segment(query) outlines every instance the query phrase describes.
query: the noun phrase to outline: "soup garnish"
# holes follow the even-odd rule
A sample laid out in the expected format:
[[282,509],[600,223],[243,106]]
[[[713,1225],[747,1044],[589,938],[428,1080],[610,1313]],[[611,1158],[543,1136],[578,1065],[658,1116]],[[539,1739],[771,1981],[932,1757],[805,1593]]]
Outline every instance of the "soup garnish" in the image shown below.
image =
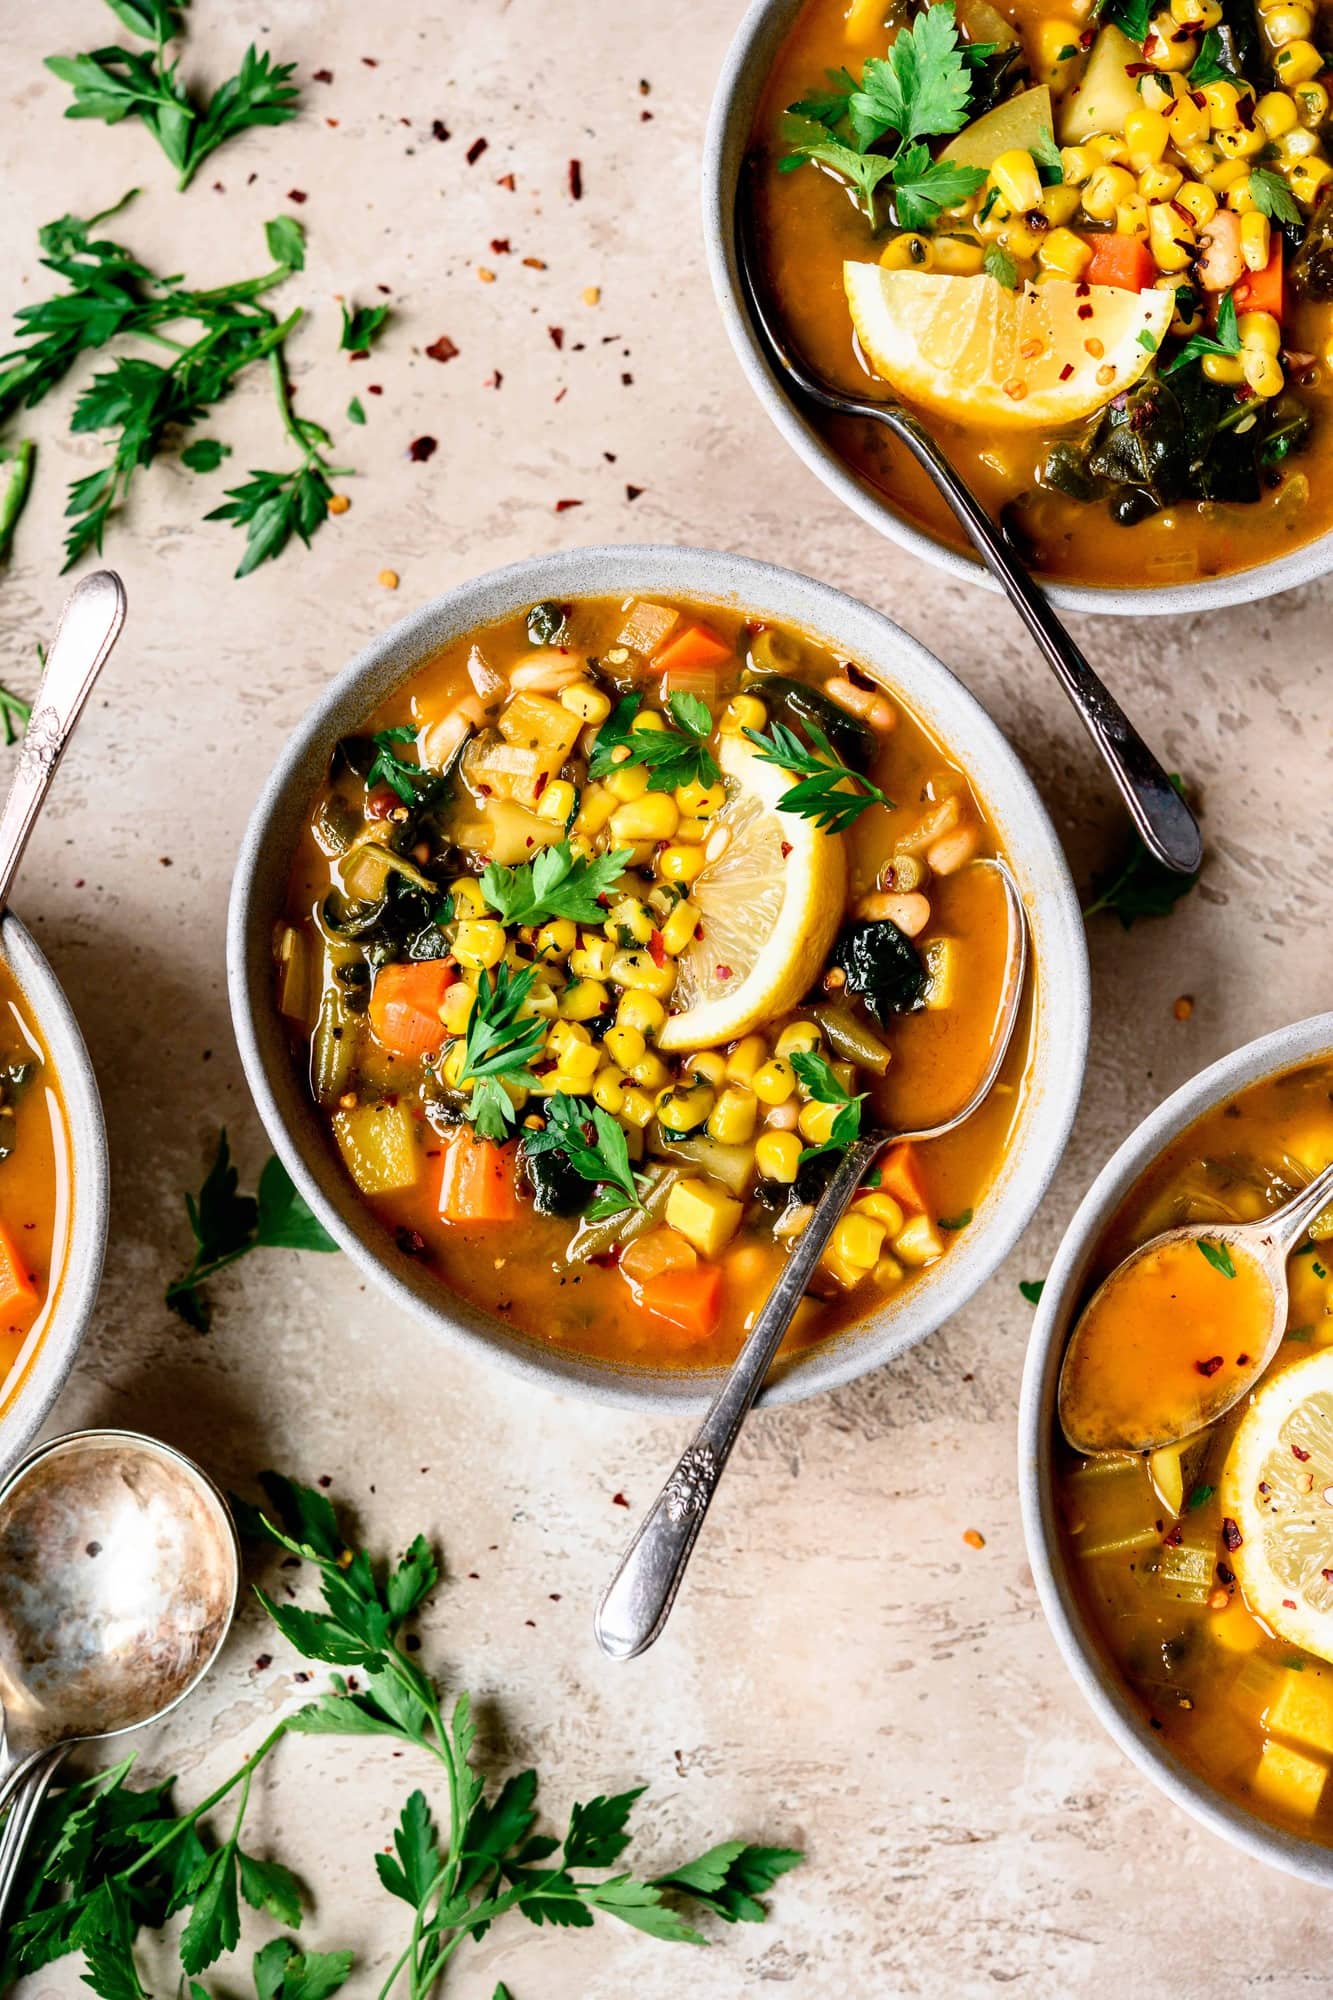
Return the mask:
[[[963,773],[895,697],[805,635],[673,599],[589,600],[534,609],[458,641],[416,674],[339,750],[312,812],[277,940],[279,1005],[309,1059],[310,1086],[353,1183],[407,1251],[467,1298],[533,1337],[599,1357],[659,1366],[715,1366],[733,1355],[843,1149],[872,1118],[906,1130],[956,1109],[984,1067],[1008,944],[1005,903],[994,873],[967,864],[997,851],[993,832]],[[799,1342],[836,1330],[937,1261],[985,1195],[1017,1108],[1024,1053],[1016,1046],[995,1096],[964,1136],[889,1150],[837,1230],[794,1332]]]
[[[1333,1278],[1327,1244],[1333,1241],[1333,1211],[1325,1211],[1288,1261],[1289,1313],[1284,1339],[1253,1394],[1184,1443],[1142,1455],[1076,1452],[1057,1438],[1055,1474],[1063,1540],[1076,1587],[1101,1644],[1173,1752],[1221,1790],[1270,1820],[1324,1840],[1333,1835],[1333,1485]],[[1092,1283],[1110,1274],[1132,1249],[1176,1225],[1251,1223],[1269,1214],[1333,1160],[1333,1058],[1260,1082],[1199,1121],[1169,1147],[1129,1195],[1096,1251]],[[1230,1367],[1241,1331],[1229,1296],[1244,1284],[1243,1262],[1233,1258],[1235,1277],[1193,1248],[1190,1260],[1145,1270],[1132,1324],[1125,1326],[1125,1367],[1108,1392],[1128,1402],[1136,1379],[1142,1406],[1150,1412],[1183,1368]]]
[[[757,122],[759,218],[770,285],[799,345],[821,372],[850,390],[877,372],[925,416],[966,479],[1046,571],[1094,583],[1176,582],[1265,560],[1329,527],[1333,505],[1312,485],[1327,404],[1328,301],[1333,298],[1333,202],[1324,139],[1329,100],[1309,9],[1282,4],[1225,10],[1221,0],[1185,0],[1096,20],[1096,8],[1020,0],[1003,11],[982,0],[938,0],[923,8],[808,0],[776,61]],[[958,529],[922,473],[875,427],[830,419],[829,437],[863,475],[936,533],[958,542]],[[1128,533],[1107,537],[1107,516]]]
[[14,1385],[45,1319],[64,1255],[69,1206],[69,1145],[64,1112],[51,1063],[12,973],[0,962],[0,1404]]

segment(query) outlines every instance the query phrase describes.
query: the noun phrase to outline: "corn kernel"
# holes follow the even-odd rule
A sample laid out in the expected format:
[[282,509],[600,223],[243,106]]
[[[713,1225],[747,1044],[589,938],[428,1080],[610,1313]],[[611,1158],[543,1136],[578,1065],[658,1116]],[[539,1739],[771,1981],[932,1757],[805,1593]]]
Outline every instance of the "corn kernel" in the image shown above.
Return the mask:
[[[1179,78],[1172,78],[1178,90],[1168,102],[1159,106],[1167,118],[1173,146],[1183,159],[1192,146],[1207,142],[1210,128],[1206,108],[1196,104],[1193,97]],[[1144,99],[1148,101],[1146,85],[1150,79],[1145,79]]]
[[1024,259],[1036,256],[1044,239],[1044,233],[1033,228],[1023,220],[1007,220],[998,233],[998,241],[1015,257]]
[[1159,203],[1151,206],[1148,212],[1149,247],[1160,270],[1170,273],[1184,270],[1191,262],[1195,249],[1194,228],[1168,203]]
[[700,921],[700,911],[687,900],[678,903],[661,925],[661,935],[666,952],[673,957],[679,957],[693,940]]
[[905,232],[891,238],[881,253],[878,262],[885,269],[930,269],[933,263],[933,248],[930,238],[914,232]]
[[999,154],[990,165],[990,179],[1012,211],[1021,213],[1038,205],[1041,194],[1041,185],[1036,166],[1030,153],[1020,148],[1010,148]]
[[439,1012],[441,1021],[451,1036],[459,1036],[465,1033],[476,998],[475,990],[461,981],[457,981],[446,990]]
[[760,1067],[767,1059],[769,1052],[767,1043],[762,1036],[755,1034],[743,1038],[728,1055],[726,1072],[729,1080],[749,1086]]
[[677,1181],[672,1187],[666,1203],[665,1219],[668,1225],[677,1230],[704,1256],[715,1257],[737,1232],[743,1215],[743,1205],[713,1183],[692,1177]]
[[604,1064],[598,1071],[594,1079],[591,1092],[593,1102],[613,1116],[619,1114],[623,1107],[626,1093],[624,1073],[614,1065]]
[[466,1043],[461,1038],[454,1041],[447,1050],[440,1068],[440,1073],[444,1081],[453,1089],[470,1091],[472,1087],[471,1082],[464,1082],[464,1065],[466,1057]]
[[935,1224],[926,1215],[919,1215],[910,1219],[892,1241],[894,1253],[905,1264],[920,1267],[936,1261],[943,1253],[944,1245]]
[[644,766],[621,762],[601,781],[617,802],[627,803],[640,797],[647,791],[649,773]]
[[1213,218],[1218,206],[1216,195],[1199,181],[1189,181],[1181,187],[1175,198],[1179,206],[1185,209],[1197,230]]
[[601,979],[608,975],[615,956],[615,944],[608,938],[585,930],[580,946],[571,952],[569,958],[569,970],[576,977],[582,979]]
[[696,780],[676,788],[674,798],[682,818],[691,817],[707,820],[720,810],[726,799],[726,789],[723,783],[705,784]]
[[691,1076],[695,1082],[706,1081],[715,1089],[721,1088],[726,1081],[726,1059],[720,1050],[703,1050],[680,1057],[681,1073]]
[[617,954],[610,971],[610,978],[618,985],[643,991],[663,1000],[669,996],[675,981],[676,971],[675,964],[668,962],[659,968],[647,951],[625,951]]
[[629,1065],[627,1072],[633,1083],[637,1086],[654,1093],[660,1092],[670,1081],[671,1073],[667,1063],[653,1050],[649,1049],[635,1062]]
[[1297,103],[1292,96],[1280,91],[1271,91],[1260,97],[1255,107],[1255,119],[1270,140],[1275,140],[1294,127],[1298,121]]
[[1322,152],[1319,135],[1305,127],[1298,127],[1276,140],[1276,148],[1284,161],[1292,162],[1316,156]]
[[1110,165],[1100,167],[1086,186],[1083,196],[1083,208],[1092,219],[1109,221],[1114,218],[1117,206],[1135,193],[1135,184],[1132,176],[1122,167]]
[[1060,157],[1064,183],[1077,188],[1087,182],[1102,163],[1099,156],[1086,145],[1076,145],[1062,148]]
[[640,1131],[647,1126],[653,1117],[653,1101],[646,1091],[636,1088],[625,1090],[622,1104],[617,1115],[632,1127]]
[[569,1046],[560,1055],[553,1083],[556,1090],[566,1094],[579,1094],[591,1084],[602,1065],[601,1052],[595,1045],[575,1043]]
[[723,1144],[748,1143],[753,1136],[757,1117],[757,1100],[752,1092],[735,1085],[729,1085],[718,1095],[707,1125],[709,1135]]
[[660,1031],[667,1017],[667,1011],[661,1000],[644,991],[630,990],[623,993],[617,1009],[617,1025],[638,1030],[645,1038]]
[[767,711],[763,701],[750,694],[740,694],[730,699],[719,724],[720,733],[741,735],[745,729],[763,730],[767,720]]
[[1317,80],[1300,84],[1294,92],[1301,123],[1308,128],[1315,129],[1322,125],[1329,112],[1330,99],[1327,88]]
[[1127,150],[1123,137],[1110,133],[1097,135],[1086,143],[1101,164],[1123,164],[1127,158]]
[[597,980],[585,979],[573,982],[560,996],[559,1013],[562,1018],[578,1022],[585,1022],[600,1016],[610,1004],[610,995],[606,986]]
[[646,792],[639,798],[621,805],[612,815],[608,828],[611,839],[618,844],[645,841],[654,843],[673,838],[681,817],[676,803],[669,794],[662,792]]
[[616,808],[618,801],[616,795],[607,790],[605,786],[596,784],[586,787],[581,796],[579,812],[575,821],[575,830],[582,835],[595,835],[604,829]]
[[558,1016],[559,1004],[557,993],[547,980],[538,976],[529,990],[527,998],[520,1010],[520,1018],[529,1016],[553,1020]]
[[1257,210],[1243,215],[1240,229],[1241,251],[1245,265],[1252,271],[1262,271],[1268,263],[1271,244],[1271,225],[1268,217]]
[[1124,132],[1130,166],[1137,172],[1160,161],[1164,156],[1171,136],[1167,121],[1162,112],[1145,108],[1141,108],[1130,112],[1126,118]]
[[581,1025],[561,1020],[553,1026],[548,1036],[547,1045],[549,1053],[560,1061],[568,1049],[576,1045],[591,1046],[591,1037],[587,1029]]
[[810,1099],[802,1105],[799,1113],[798,1128],[803,1137],[812,1145],[823,1145],[832,1138],[834,1125],[840,1112],[841,1106]]
[[884,1226],[872,1217],[852,1212],[843,1217],[833,1232],[832,1245],[835,1256],[863,1271],[873,1268],[881,1252],[885,1234]]
[[1313,29],[1314,17],[1310,8],[1300,4],[1293,4],[1288,0],[1288,4],[1282,4],[1265,10],[1262,17],[1265,33],[1271,45],[1276,48],[1309,38]]
[[1275,358],[1279,352],[1281,335],[1278,321],[1274,316],[1265,312],[1249,312],[1240,314],[1237,324],[1242,349],[1261,352]]
[[1236,83],[1226,78],[1218,78],[1202,86],[1201,91],[1213,132],[1233,128],[1241,122],[1238,107],[1241,92]]
[[1219,156],[1216,148],[1205,138],[1190,143],[1181,148],[1181,156],[1192,175],[1200,179],[1214,169],[1218,165]]
[[653,915],[641,900],[627,896],[612,907],[607,916],[605,927],[608,936],[617,939],[625,932],[639,944],[648,944],[656,928]]
[[1239,126],[1218,132],[1215,136],[1218,149],[1225,158],[1235,160],[1249,159],[1260,153],[1268,142],[1261,128],[1256,125],[1251,128]]
[[659,872],[665,880],[687,884],[694,881],[706,866],[706,858],[702,846],[670,845],[662,852],[658,861]]
[[1162,163],[1158,163],[1143,169],[1138,178],[1138,193],[1149,202],[1166,202],[1173,199],[1182,185],[1183,176],[1178,168]]
[[904,1213],[900,1204],[891,1196],[879,1190],[874,1190],[858,1196],[852,1208],[852,1213],[864,1213],[881,1222],[889,1236],[896,1236],[904,1226]]
[[681,1135],[697,1130],[707,1122],[714,1108],[715,1094],[709,1085],[701,1084],[686,1088],[678,1085],[660,1090],[655,1101],[656,1116],[664,1132]]
[[1323,60],[1317,48],[1308,39],[1300,38],[1291,41],[1279,49],[1274,59],[1274,68],[1281,83],[1290,86],[1311,81],[1318,76],[1323,67]]
[[564,780],[553,780],[544,787],[537,803],[537,812],[539,817],[562,826],[569,821],[577,803],[578,794],[572,783]]
[[607,1032],[602,1043],[607,1052],[622,1069],[628,1070],[643,1057],[647,1046],[645,1037],[639,1029],[617,1022]]
[[775,1044],[775,1055],[786,1058],[795,1052],[810,1052],[819,1048],[822,1040],[821,1032],[817,1023],[812,1021],[792,1021],[781,1031]]
[[1243,159],[1225,159],[1203,176],[1206,185],[1219,196],[1236,187],[1238,183],[1248,182],[1249,170]]
[[547,960],[568,958],[577,941],[577,929],[573,922],[565,918],[559,918],[542,925],[537,931],[534,938],[534,946],[539,957]]
[[1042,213],[1052,228],[1062,226],[1072,221],[1081,206],[1081,199],[1078,189],[1061,184],[1043,188],[1039,206]]
[[933,259],[931,268],[944,274],[969,276],[980,273],[984,264],[984,251],[982,245],[974,240],[963,236],[937,235],[933,241]]
[[803,1148],[800,1140],[795,1133],[780,1131],[765,1131],[755,1143],[755,1161],[757,1170],[763,1178],[788,1185],[796,1180]]
[[1310,204],[1315,201],[1322,186],[1333,170],[1325,160],[1313,157],[1293,163],[1288,178],[1292,193],[1300,200]]
[[1184,71],[1190,68],[1197,53],[1197,43],[1192,32],[1179,26],[1173,19],[1168,7],[1152,18],[1149,34],[1144,43],[1144,59],[1159,69],[1170,71]]
[[1273,356],[1256,349],[1247,349],[1242,356],[1244,379],[1257,398],[1270,398],[1279,394],[1284,387],[1284,375],[1278,360]]
[[455,933],[454,954],[460,965],[476,970],[491,969],[498,965],[505,954],[506,940],[504,929],[498,922],[482,919],[471,919],[460,922]]
[[1148,204],[1136,191],[1129,199],[1116,205],[1115,225],[1117,232],[1138,237],[1146,237],[1149,229]]
[[791,1097],[796,1087],[795,1075],[789,1062],[783,1057],[773,1057],[757,1069],[751,1078],[751,1087],[757,1097],[766,1104],[773,1105],[783,1104]]
[[881,1289],[888,1289],[902,1281],[904,1274],[902,1265],[891,1255],[884,1254],[877,1260],[872,1274],[874,1283]]
[[476,878],[464,876],[456,879],[449,884],[448,893],[452,899],[454,916],[458,918],[485,917],[488,911],[488,906]]
[[1244,378],[1244,370],[1241,357],[1208,353],[1203,357],[1200,365],[1208,379],[1220,385],[1237,386]]
[[1048,233],[1038,253],[1038,260],[1042,268],[1057,276],[1073,280],[1081,278],[1092,256],[1092,249],[1077,233],[1065,228],[1055,228]]
[[1034,64],[1038,80],[1045,82],[1059,94],[1073,77],[1068,65],[1081,53],[1081,30],[1071,19],[1055,17],[1042,19],[1036,26],[1033,51]]
[[576,681],[562,688],[557,697],[560,704],[586,724],[597,725],[604,721],[610,712],[611,702],[605,694],[588,682]]

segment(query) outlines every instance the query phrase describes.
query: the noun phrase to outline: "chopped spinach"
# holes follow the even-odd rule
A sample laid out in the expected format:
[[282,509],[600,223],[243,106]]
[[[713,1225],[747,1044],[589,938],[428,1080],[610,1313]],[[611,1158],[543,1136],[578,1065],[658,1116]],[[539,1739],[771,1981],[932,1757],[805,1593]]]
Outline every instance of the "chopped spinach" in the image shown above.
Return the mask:
[[895,1015],[916,1011],[923,1006],[928,974],[924,963],[912,941],[889,919],[845,924],[834,942],[830,962],[846,974],[847,991],[859,998],[880,1026],[887,1027]]

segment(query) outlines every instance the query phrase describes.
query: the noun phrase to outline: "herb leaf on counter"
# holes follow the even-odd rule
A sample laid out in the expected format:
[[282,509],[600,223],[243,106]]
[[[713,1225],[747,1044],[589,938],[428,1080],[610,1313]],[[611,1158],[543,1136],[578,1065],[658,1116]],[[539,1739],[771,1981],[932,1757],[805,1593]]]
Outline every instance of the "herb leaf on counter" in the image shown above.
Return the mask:
[[179,78],[179,60],[167,61],[165,45],[183,32],[184,8],[165,0],[106,0],[119,21],[137,37],[157,44],[153,53],[111,46],[73,57],[50,56],[44,65],[74,91],[74,102],[65,110],[67,119],[95,119],[113,125],[135,115],[144,123],[178,174],[178,188],[185,189],[206,158],[229,139],[251,127],[280,124],[296,116],[298,89],[290,83],[296,64],[275,64],[251,44],[243,55],[239,72],[219,86],[204,102],[195,99]]
[[388,319],[389,307],[384,305],[350,309],[344,302],[341,306],[342,322],[340,349],[356,354],[366,353]]
[[[706,744],[713,722],[706,703],[688,692],[676,691],[668,697],[668,707],[677,727],[635,729],[642,698],[634,693],[623,698],[600,728],[589,766],[589,778],[596,781],[616,769],[638,764],[648,768],[648,790],[668,792],[691,783],[711,786],[721,782],[721,770]],[[625,757],[614,754],[623,748]]]
[[209,1331],[212,1308],[200,1289],[212,1276],[255,1248],[285,1248],[330,1253],[339,1248],[302,1198],[281,1162],[272,1156],[261,1173],[256,1197],[239,1193],[239,1174],[231,1158],[225,1127],[219,1133],[216,1154],[197,1197],[185,1194],[185,1204],[197,1248],[187,1273],[167,1286],[164,1302],[199,1332]]
[[[1179,901],[1196,887],[1202,871],[1187,876],[1168,869],[1154,858],[1135,831],[1122,862],[1092,879],[1093,899],[1082,909],[1085,920],[1106,910],[1114,913],[1126,930],[1141,918],[1169,916]],[[1184,797],[1186,788],[1179,774],[1170,773],[1170,781]]]
[[606,913],[600,900],[621,878],[631,858],[630,849],[618,849],[589,858],[575,855],[566,839],[544,849],[530,862],[510,867],[490,862],[479,877],[480,890],[503,924],[533,926],[554,918],[565,918],[580,924],[601,923]]
[[626,1134],[618,1121],[599,1106],[558,1093],[550,1098],[545,1129],[524,1134],[524,1150],[531,1156],[554,1150],[562,1153],[585,1180],[604,1189],[584,1212],[594,1221],[643,1205],[629,1160]]
[[6,559],[10,552],[16,527],[29,495],[35,455],[35,445],[31,439],[20,439],[10,446],[0,445],[0,468],[7,468],[3,473],[3,486],[0,490],[0,561]]
[[815,748],[809,749],[787,725],[773,721],[764,733],[746,727],[744,734],[759,749],[760,761],[801,780],[778,800],[779,809],[801,815],[827,831],[844,833],[869,806],[878,804],[891,808],[894,802],[868,779],[841,762],[823,730],[811,719],[802,723]]

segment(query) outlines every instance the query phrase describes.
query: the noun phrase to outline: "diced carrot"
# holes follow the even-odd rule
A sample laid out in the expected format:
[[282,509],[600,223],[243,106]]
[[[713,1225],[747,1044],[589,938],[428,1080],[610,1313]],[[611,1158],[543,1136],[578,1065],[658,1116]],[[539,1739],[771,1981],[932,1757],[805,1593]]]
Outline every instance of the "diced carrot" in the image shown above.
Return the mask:
[[4,1224],[0,1221],[0,1312],[29,1308],[36,1305],[38,1296],[34,1282],[12,1234]]
[[653,664],[664,675],[664,684],[673,690],[685,685],[689,677],[704,668],[715,668],[733,655],[731,646],[707,626],[701,624],[690,626],[667,642],[654,656]]
[[928,1202],[919,1160],[915,1147],[909,1141],[892,1146],[880,1163],[880,1187],[910,1213],[925,1213]]
[[1137,291],[1144,290],[1155,283],[1157,268],[1153,257],[1141,239],[1127,233],[1110,232],[1093,234],[1086,238],[1093,255],[1082,276],[1082,282]]
[[692,1268],[672,1268],[646,1280],[638,1288],[639,1302],[644,1309],[678,1329],[694,1341],[705,1341],[716,1331],[721,1315],[722,1274],[719,1265],[701,1262]]
[[1272,235],[1269,259],[1261,271],[1246,271],[1233,289],[1233,301],[1237,312],[1264,312],[1281,321],[1284,307],[1284,264],[1282,235],[1275,230]]
[[635,1239],[625,1247],[619,1262],[620,1273],[633,1284],[641,1285],[667,1271],[692,1269],[698,1264],[698,1254],[685,1237],[671,1227],[663,1226],[651,1230]]
[[470,1132],[462,1131],[445,1148],[438,1207],[443,1220],[460,1224],[512,1222],[519,1216],[515,1185],[515,1147],[511,1144],[500,1146],[473,1136]]
[[400,1056],[416,1058],[439,1050],[447,1037],[438,1011],[445,993],[458,977],[455,967],[445,960],[437,959],[413,963],[384,965],[377,973],[368,1009],[369,1021],[377,1041]]

